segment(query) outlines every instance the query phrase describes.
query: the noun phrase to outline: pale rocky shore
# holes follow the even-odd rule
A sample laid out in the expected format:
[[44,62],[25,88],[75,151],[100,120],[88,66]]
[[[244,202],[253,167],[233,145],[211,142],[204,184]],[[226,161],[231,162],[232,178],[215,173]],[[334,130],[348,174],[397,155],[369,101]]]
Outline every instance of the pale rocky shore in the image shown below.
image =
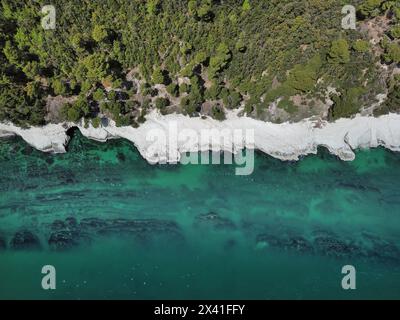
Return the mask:
[[[66,131],[73,127],[77,127],[85,137],[106,143],[108,139],[123,138],[129,140],[136,146],[143,157],[151,163],[178,162],[182,153],[213,150],[226,150],[235,153],[244,148],[254,148],[281,160],[297,160],[302,156],[316,153],[319,145],[325,147],[333,154],[346,161],[351,161],[355,159],[355,150],[362,148],[373,148],[381,146],[394,151],[400,151],[400,114],[385,115],[378,118],[363,116],[357,116],[351,119],[341,119],[333,123],[308,119],[297,123],[291,123],[275,124],[237,115],[237,112],[230,112],[224,121],[217,121],[210,118],[192,118],[178,114],[164,115],[154,112],[147,116],[147,121],[138,128],[128,127],[116,127],[112,121],[108,121],[99,128],[87,127],[70,123],[58,124],[49,124],[43,127],[35,127],[24,129],[5,123],[0,124],[0,137],[15,135],[21,136],[26,142],[35,148],[44,152],[65,153],[70,138]],[[221,139],[219,146],[193,141],[178,141],[172,144],[168,137],[165,141],[152,141],[149,137],[155,132],[168,134],[173,127],[177,127],[177,133],[182,133],[188,129],[199,134],[204,131],[217,129],[219,133],[237,130],[254,130],[254,144],[244,137]]]

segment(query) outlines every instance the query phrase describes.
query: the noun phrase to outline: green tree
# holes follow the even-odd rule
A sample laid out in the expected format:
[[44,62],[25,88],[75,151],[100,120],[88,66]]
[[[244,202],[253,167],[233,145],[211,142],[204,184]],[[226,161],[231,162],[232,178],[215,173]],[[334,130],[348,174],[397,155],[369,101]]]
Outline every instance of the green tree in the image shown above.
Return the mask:
[[189,42],[185,42],[181,45],[180,50],[181,53],[186,55],[191,53],[193,49],[193,47]]
[[206,90],[205,95],[206,98],[210,100],[216,100],[218,99],[221,92],[221,87],[218,83],[214,82],[213,83],[210,88]]
[[243,3],[242,8],[243,11],[247,11],[251,10],[251,5],[249,0],[245,0]]
[[162,110],[166,108],[169,104],[170,103],[168,99],[162,97],[158,97],[155,102],[155,105],[157,109]]
[[235,49],[238,51],[242,53],[246,51],[247,49],[247,48],[243,39],[240,39],[236,42]]
[[290,114],[291,114],[295,113],[298,109],[297,106],[295,106],[293,102],[287,98],[284,98],[279,102],[278,107],[281,108]]
[[350,50],[349,45],[346,39],[340,39],[332,42],[331,48],[328,54],[328,61],[332,63],[339,64],[344,64],[350,62]]
[[165,76],[164,75],[163,70],[160,70],[162,69],[158,67],[156,68],[155,68],[152,75],[152,79],[153,83],[158,84],[165,84],[166,80]]
[[381,10],[382,2],[383,4],[384,0],[365,0],[359,7],[359,11],[362,16],[365,17],[374,17],[380,14]]
[[179,94],[181,95],[187,93],[191,92],[190,91],[190,86],[188,84],[184,83],[182,83],[179,87]]
[[393,38],[397,39],[400,38],[400,24],[399,24],[395,26],[390,30],[390,34]]
[[87,98],[83,96],[79,96],[77,100],[73,105],[73,107],[79,110],[84,117],[89,116],[90,112],[90,107]]
[[212,1],[210,0],[206,0],[204,4],[203,4],[198,8],[197,13],[198,18],[204,21],[211,21],[213,16],[212,9]]
[[92,33],[92,38],[97,42],[101,42],[105,40],[108,36],[108,35],[107,31],[105,27],[100,25],[95,25],[93,30]]
[[93,127],[95,128],[99,128],[101,123],[101,119],[98,117],[97,117],[91,120],[91,122]]
[[52,87],[55,94],[58,95],[64,96],[65,95],[68,93],[68,88],[65,82],[59,79],[54,79],[52,82]]
[[63,119],[67,121],[76,123],[80,120],[85,116],[85,112],[89,112],[88,111],[84,102],[82,99],[78,99],[74,104],[68,104],[68,103],[64,105],[61,111],[62,116],[63,114]]
[[86,81],[93,82],[91,83],[100,82],[106,78],[109,73],[109,66],[106,55],[103,53],[95,53],[88,56],[83,59],[80,64],[84,71],[85,72],[79,76]]
[[211,111],[212,115],[213,118],[217,120],[222,121],[226,119],[224,111],[222,107],[218,105],[219,106],[213,106]]
[[196,15],[197,7],[197,0],[189,0],[188,4],[188,8],[189,14],[193,16],[194,15]]
[[109,92],[108,93],[107,97],[109,101],[114,102],[118,101],[117,100],[117,92],[113,90]]
[[41,93],[41,89],[40,82],[36,81],[31,81],[33,82],[28,82],[25,88],[26,93],[28,97],[33,98],[39,98]]
[[167,87],[166,89],[169,94],[174,97],[177,97],[179,93],[179,88],[177,84],[171,82]]
[[370,47],[368,41],[362,40],[357,40],[353,45],[353,49],[356,51],[360,53],[364,53],[369,51]]
[[4,44],[3,52],[5,56],[9,62],[10,63],[17,66],[20,66],[20,55],[18,50],[12,45],[11,41],[6,41],[5,46]]
[[105,99],[105,95],[104,91],[100,88],[98,88],[93,94],[93,99],[98,102],[103,101]]
[[31,62],[27,62],[25,66],[23,67],[23,71],[26,75],[28,78],[33,79],[39,75],[40,74],[40,70],[39,63],[36,61],[29,61]]
[[390,63],[394,62],[395,63],[400,63],[400,45],[396,43],[391,43],[386,46],[384,57],[384,58],[386,62]]
[[396,84],[391,91],[388,96],[388,98],[385,104],[386,108],[388,108],[388,111],[393,112],[398,112],[396,111],[400,110],[400,84]]
[[226,44],[222,43],[218,46],[215,56],[211,57],[210,61],[209,72],[209,77],[211,78],[215,78],[219,72],[220,72],[225,68],[226,68],[228,64],[232,57],[232,54],[229,48]]
[[226,104],[227,108],[233,109],[239,107],[242,100],[242,96],[239,92],[233,91],[234,92],[230,92],[229,96],[227,98],[227,102]]
[[196,106],[193,102],[190,96],[186,96],[181,99],[180,105],[184,113],[188,115],[193,116],[196,112],[197,107]]
[[318,78],[318,72],[322,64],[321,59],[319,55],[318,55],[312,59],[305,65],[296,65],[290,73],[288,77],[287,84],[291,87],[295,89],[300,91],[305,92],[311,91],[314,87]]
[[353,87],[343,92],[340,96],[336,95],[332,97],[334,103],[330,111],[330,118],[335,120],[341,118],[345,117],[349,117],[355,114],[361,108],[360,99],[361,95],[365,93],[365,89],[360,87]]
[[148,0],[146,6],[147,13],[151,15],[156,15],[160,12],[161,8],[161,4],[160,0]]

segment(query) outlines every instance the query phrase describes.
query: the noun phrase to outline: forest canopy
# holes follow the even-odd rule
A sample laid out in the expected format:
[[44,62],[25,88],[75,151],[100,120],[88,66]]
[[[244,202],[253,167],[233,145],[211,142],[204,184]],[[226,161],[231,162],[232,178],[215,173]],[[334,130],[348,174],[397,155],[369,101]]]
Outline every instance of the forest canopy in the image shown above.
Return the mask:
[[56,13],[55,29],[43,29],[41,8],[49,3],[41,0],[2,0],[0,10],[0,121],[11,121],[21,126],[40,125],[50,122],[68,121],[77,122],[84,118],[86,124],[100,125],[100,117],[110,117],[119,125],[138,125],[153,108],[163,113],[179,112],[193,116],[206,115],[222,120],[227,109],[241,108],[249,116],[276,122],[299,119],[315,115],[332,119],[351,116],[374,102],[377,94],[386,94],[388,100],[373,113],[398,112],[398,96],[399,80],[396,76],[400,61],[400,2],[379,0],[351,1],[357,10],[357,30],[345,29],[341,26],[343,1],[337,0],[176,0],[172,1],[150,0],[108,0],[100,1],[78,0],[52,0]]

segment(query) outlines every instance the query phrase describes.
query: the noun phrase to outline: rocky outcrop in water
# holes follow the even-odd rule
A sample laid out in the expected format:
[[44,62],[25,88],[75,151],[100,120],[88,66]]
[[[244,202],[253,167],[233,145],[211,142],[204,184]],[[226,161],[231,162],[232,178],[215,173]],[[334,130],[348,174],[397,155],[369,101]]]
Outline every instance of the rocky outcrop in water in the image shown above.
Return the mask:
[[73,218],[67,218],[65,221],[57,220],[50,225],[51,233],[49,237],[48,243],[51,249],[59,251],[73,248],[82,244],[87,244],[99,237],[120,236],[133,237],[136,241],[147,242],[162,237],[175,240],[183,238],[179,227],[175,222],[162,220],[150,219],[136,219],[113,219],[85,218],[78,221]]
[[90,242],[90,237],[87,235],[82,233],[79,227],[77,220],[72,217],[70,217],[64,220],[56,220],[49,226],[52,231],[49,237],[48,242],[49,247],[54,250],[59,251],[70,249],[76,247],[85,242]]
[[16,250],[29,250],[40,249],[41,247],[40,241],[38,237],[30,231],[28,230],[22,230],[17,232],[16,232],[11,240],[10,244],[10,248]]
[[393,242],[389,240],[383,239],[376,235],[367,232],[363,232],[362,236],[367,248],[369,248],[368,254],[373,258],[380,259],[400,263],[400,248]]
[[269,248],[291,252],[314,254],[340,259],[357,258],[363,258],[371,260],[400,263],[400,248],[392,241],[383,239],[375,235],[363,233],[361,236],[357,235],[353,237],[344,238],[332,232],[325,230],[315,230],[311,236],[304,237],[302,235],[286,233],[277,234],[273,233],[267,233],[259,234],[256,238],[258,248]]
[[313,243],[315,250],[318,254],[333,257],[346,257],[359,256],[363,255],[362,248],[352,240],[348,239],[342,239],[334,233],[320,230],[314,233],[313,239]]
[[3,239],[0,235],[0,251],[5,250],[6,248],[6,243],[5,239]]
[[84,242],[90,243],[90,238],[83,235],[78,231],[59,230],[61,231],[56,231],[51,234],[49,239],[48,242],[50,248],[58,251],[70,249],[78,246]]
[[104,219],[106,220],[95,218],[85,218],[80,221],[80,227],[85,230],[95,232],[100,235],[133,235],[141,238],[145,238],[153,236],[166,235],[175,236],[180,235],[180,230],[178,226],[175,222],[171,221],[151,219],[139,219],[135,220],[125,219]]
[[286,235],[282,236],[279,236],[271,234],[262,234],[258,235],[256,240],[258,244],[264,244],[271,247],[276,248],[282,249],[286,251],[295,251],[301,253],[314,253],[314,248],[312,244],[308,240],[301,236],[294,236],[290,237]]
[[194,223],[194,227],[210,227],[217,230],[235,229],[236,227],[235,223],[229,219],[221,216],[217,213],[211,212],[207,213],[196,216]]
[[[112,219],[90,218],[84,218],[79,221],[73,217],[69,217],[64,220],[56,220],[49,224],[45,224],[39,236],[25,228],[14,233],[8,247],[13,250],[35,250],[43,248],[38,237],[47,239],[48,249],[56,251],[63,251],[72,249],[80,246],[89,244],[102,237],[110,237],[114,236],[131,238],[137,243],[148,244],[154,241],[160,241],[157,243],[171,243],[169,242],[181,243],[184,237],[178,224],[172,221],[152,219]],[[7,240],[0,234],[0,251],[7,249]]]

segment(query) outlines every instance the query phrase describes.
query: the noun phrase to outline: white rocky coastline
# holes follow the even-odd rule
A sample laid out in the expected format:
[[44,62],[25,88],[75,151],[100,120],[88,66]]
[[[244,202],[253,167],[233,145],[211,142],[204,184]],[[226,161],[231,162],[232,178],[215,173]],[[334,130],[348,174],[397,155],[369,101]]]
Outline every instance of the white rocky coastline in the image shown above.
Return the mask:
[[[385,115],[378,118],[359,115],[352,119],[341,119],[333,123],[321,121],[313,121],[309,119],[296,123],[273,124],[250,118],[238,116],[236,112],[229,113],[226,120],[221,122],[211,119],[192,118],[175,114],[163,116],[155,112],[147,116],[147,121],[138,128],[128,127],[116,127],[111,120],[107,125],[98,128],[78,126],[72,123],[58,124],[50,124],[43,127],[34,127],[27,129],[18,128],[12,124],[0,123],[0,137],[15,135],[21,136],[26,142],[35,148],[45,152],[64,153],[69,140],[67,130],[72,127],[78,127],[82,134],[88,138],[103,142],[110,139],[123,138],[128,140],[135,144],[142,156],[151,163],[164,162],[178,162],[181,154],[187,152],[208,151],[211,145],[203,145],[196,143],[191,145],[186,142],[179,142],[174,146],[167,146],[148,141],[148,135],[151,130],[161,130],[167,132],[171,123],[177,124],[178,132],[187,129],[198,131],[209,129],[221,130],[225,129],[254,130],[254,148],[281,160],[297,160],[302,156],[316,153],[318,146],[324,146],[333,154],[346,161],[351,161],[355,159],[354,150],[362,148],[373,148],[382,146],[393,151],[400,151],[400,114]],[[234,141],[232,147],[234,153],[246,147],[243,141]],[[227,150],[226,142],[221,142],[220,150]]]

